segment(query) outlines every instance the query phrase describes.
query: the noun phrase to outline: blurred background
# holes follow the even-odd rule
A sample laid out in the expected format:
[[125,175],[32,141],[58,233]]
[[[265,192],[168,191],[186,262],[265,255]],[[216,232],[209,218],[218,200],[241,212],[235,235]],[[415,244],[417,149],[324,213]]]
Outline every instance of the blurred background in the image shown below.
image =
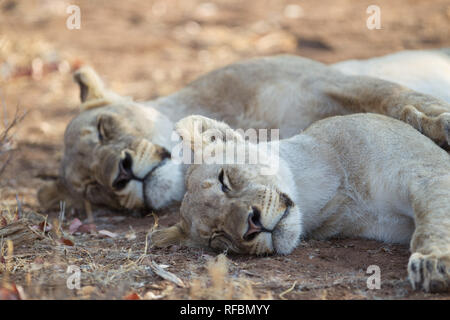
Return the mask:
[[[195,78],[211,70],[244,58],[285,53],[300,55],[326,63],[356,58],[368,58],[402,50],[450,47],[450,2],[446,0],[385,0],[381,1],[323,0],[256,0],[252,1],[232,0],[205,1],[199,0],[155,0],[151,1],[91,0],[78,1],[54,0],[0,0],[0,72],[1,126],[6,125],[13,117],[17,107],[27,112],[26,117],[12,130],[14,134],[4,149],[15,150],[12,159],[0,179],[0,202],[7,204],[16,202],[16,193],[28,207],[36,208],[35,191],[42,181],[57,176],[64,130],[70,119],[78,113],[78,89],[72,81],[70,72],[84,64],[92,65],[112,89],[123,95],[133,96],[136,100],[145,100],[168,94],[182,87]],[[366,11],[370,5],[377,5],[381,11],[381,29],[368,30],[366,23],[370,15]],[[81,16],[80,29],[70,29],[65,25],[70,15],[66,9],[71,5],[79,5]]]

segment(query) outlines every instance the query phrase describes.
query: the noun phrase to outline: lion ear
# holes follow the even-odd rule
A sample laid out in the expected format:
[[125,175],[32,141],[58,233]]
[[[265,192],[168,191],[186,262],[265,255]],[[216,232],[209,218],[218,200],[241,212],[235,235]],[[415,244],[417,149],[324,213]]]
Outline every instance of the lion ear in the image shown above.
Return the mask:
[[178,245],[186,243],[188,237],[186,232],[182,229],[181,223],[178,223],[173,226],[164,229],[156,230],[151,233],[151,241],[153,246],[160,247],[165,247],[173,245]]
[[79,85],[80,89],[80,99],[82,103],[91,100],[97,99],[104,98],[106,90],[103,82],[97,73],[92,68],[88,66],[84,66],[75,71],[73,75],[74,81]]
[[58,179],[47,183],[39,188],[37,195],[38,200],[41,207],[45,210],[53,209],[58,208],[61,201],[65,202],[70,204],[71,203],[70,199],[69,192],[61,181]]
[[75,71],[73,75],[74,81],[79,85],[80,91],[80,99],[82,103],[80,107],[82,111],[95,108],[101,107],[111,103],[120,99],[125,99],[125,98],[105,88],[105,86],[103,82],[99,76],[94,70],[94,69],[88,66],[84,66]]
[[192,150],[198,150],[197,148],[203,149],[212,143],[215,143],[219,141],[225,142],[230,140],[243,141],[243,137],[229,126],[225,123],[202,116],[194,115],[182,119],[175,124],[175,129],[185,143],[189,144]]

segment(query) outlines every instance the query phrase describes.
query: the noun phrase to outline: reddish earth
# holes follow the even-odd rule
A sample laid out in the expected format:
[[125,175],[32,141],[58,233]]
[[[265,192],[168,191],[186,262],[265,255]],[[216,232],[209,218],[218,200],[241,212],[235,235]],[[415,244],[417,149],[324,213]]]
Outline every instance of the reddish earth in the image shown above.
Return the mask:
[[[203,2],[195,0],[151,1],[30,1],[0,0],[0,104],[10,120],[17,106],[27,111],[26,117],[15,129],[15,152],[0,181],[0,206],[4,215],[17,208],[16,194],[24,211],[41,213],[52,223],[58,212],[43,212],[36,200],[36,191],[43,182],[57,176],[65,125],[77,114],[78,92],[68,70],[82,64],[91,64],[115,91],[141,100],[154,98],[175,91],[205,72],[243,58],[281,53],[293,53],[328,63],[351,58],[367,58],[400,50],[450,47],[450,3],[445,0],[429,1],[425,0],[377,1],[381,9],[381,30],[366,29],[367,8],[373,1],[328,0],[276,1],[227,1]],[[408,247],[363,240],[306,241],[288,256],[251,257],[228,256],[228,276],[216,276],[223,266],[220,262],[205,269],[205,265],[217,254],[208,251],[187,248],[145,249],[147,233],[154,223],[153,215],[142,218],[124,216],[110,212],[96,212],[95,218],[96,229],[114,232],[117,236],[113,238],[96,233],[67,235],[73,246],[59,244],[55,241],[60,235],[51,230],[43,239],[19,245],[8,255],[5,242],[1,243],[0,278],[17,285],[27,298],[122,298],[131,292],[147,298],[204,298],[227,297],[240,298],[335,299],[448,299],[450,295],[431,295],[412,291],[406,279]],[[166,270],[178,276],[184,282],[184,289],[150,272],[151,261],[168,266]],[[81,30],[66,29],[66,6],[74,3],[81,7]],[[72,264],[82,267],[81,290],[71,290],[66,288],[67,266]],[[381,272],[381,290],[368,290],[366,269],[371,265],[379,265]],[[169,210],[158,221],[163,226],[176,222],[176,210]],[[66,233],[70,222],[76,217],[83,219],[85,215],[68,211],[63,224]]]

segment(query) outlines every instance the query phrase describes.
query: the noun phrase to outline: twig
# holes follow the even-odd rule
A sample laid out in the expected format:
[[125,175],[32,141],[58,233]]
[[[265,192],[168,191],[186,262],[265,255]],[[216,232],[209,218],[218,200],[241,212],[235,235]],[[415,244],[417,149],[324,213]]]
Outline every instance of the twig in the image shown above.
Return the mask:
[[64,201],[60,201],[60,205],[59,220],[59,228],[61,232],[62,230],[62,226],[64,221],[65,215],[65,203]]
[[17,209],[18,219],[19,219],[23,216],[22,207],[21,203],[18,197],[18,195],[16,192],[16,199],[18,210]]
[[[6,117],[6,107],[0,94],[0,99],[2,103],[4,111],[4,130],[0,134],[0,156],[14,150],[10,149],[9,145],[12,139],[12,135],[10,135],[11,129],[15,126],[25,117],[26,113],[19,115],[19,108],[17,108],[14,116],[11,122],[9,124]],[[11,160],[11,155],[9,154],[4,162],[0,167],[0,175],[2,174],[7,166]]]
[[3,94],[0,88],[0,99],[2,104],[3,112],[4,122],[4,126],[7,127],[8,125],[7,114],[6,105],[3,98]]
[[172,273],[164,270],[157,264],[153,261],[151,261],[150,267],[153,272],[157,275],[166,280],[170,281],[180,287],[185,288],[185,285],[182,280]]
[[288,300],[285,298],[284,299],[284,295],[285,295],[290,292],[294,289],[297,283],[297,281],[295,281],[293,285],[288,289],[280,294],[279,297],[284,300]]
[[91,224],[95,222],[94,219],[92,207],[91,203],[89,201],[85,200],[84,202],[84,206],[87,217],[88,222]]
[[0,141],[7,140],[10,130],[15,126],[21,121],[23,120],[27,113],[26,111],[20,115],[19,114],[19,108],[16,108],[16,111],[14,116],[10,124],[5,125],[5,129],[4,130],[0,136]]

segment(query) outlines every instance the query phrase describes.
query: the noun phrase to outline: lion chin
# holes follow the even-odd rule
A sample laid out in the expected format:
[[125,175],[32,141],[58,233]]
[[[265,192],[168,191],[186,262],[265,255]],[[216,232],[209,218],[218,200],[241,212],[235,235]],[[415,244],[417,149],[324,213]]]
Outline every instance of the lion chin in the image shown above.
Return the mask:
[[283,255],[290,254],[298,245],[303,231],[301,218],[302,216],[297,206],[289,209],[289,213],[277,226],[272,233],[272,240],[274,251],[275,253]]
[[168,206],[174,202],[180,201],[185,193],[184,180],[184,174],[181,166],[173,163],[172,161],[168,161],[157,169],[156,169],[150,180],[146,183],[145,190],[145,197],[148,208],[159,210]]

